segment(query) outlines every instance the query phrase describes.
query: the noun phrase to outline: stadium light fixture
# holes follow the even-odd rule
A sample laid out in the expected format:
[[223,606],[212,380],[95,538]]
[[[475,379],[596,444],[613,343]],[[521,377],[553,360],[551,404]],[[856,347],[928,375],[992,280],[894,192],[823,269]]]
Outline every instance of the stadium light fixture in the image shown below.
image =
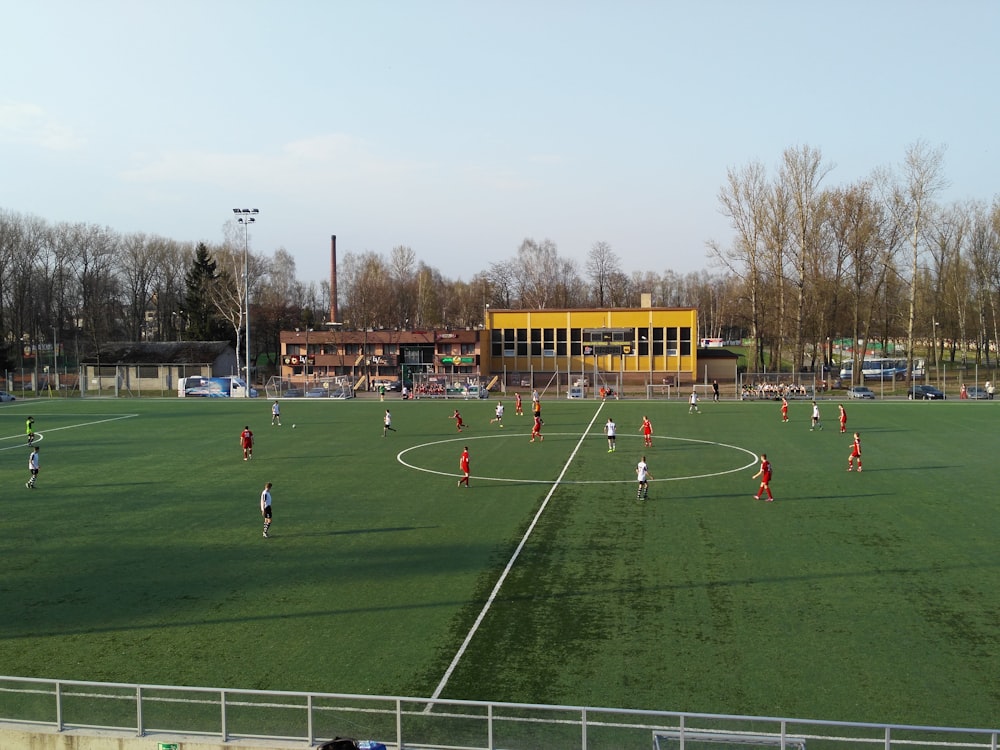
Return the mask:
[[250,322],[249,289],[249,264],[248,237],[249,225],[255,222],[259,212],[258,208],[248,209],[233,208],[233,212],[237,222],[243,225],[244,231],[244,273],[245,337],[245,376],[248,394],[251,381],[250,358]]

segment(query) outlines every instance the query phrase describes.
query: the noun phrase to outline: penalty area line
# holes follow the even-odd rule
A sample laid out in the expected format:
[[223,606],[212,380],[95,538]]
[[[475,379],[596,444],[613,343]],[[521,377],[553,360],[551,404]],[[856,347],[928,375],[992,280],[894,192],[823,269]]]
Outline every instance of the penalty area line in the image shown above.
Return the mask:
[[431,696],[431,700],[424,709],[424,713],[429,713],[435,700],[439,699],[450,678],[497,597],[505,581],[546,508],[550,499],[558,487],[576,455],[586,440],[604,405],[602,402],[555,480],[498,579],[487,600]]

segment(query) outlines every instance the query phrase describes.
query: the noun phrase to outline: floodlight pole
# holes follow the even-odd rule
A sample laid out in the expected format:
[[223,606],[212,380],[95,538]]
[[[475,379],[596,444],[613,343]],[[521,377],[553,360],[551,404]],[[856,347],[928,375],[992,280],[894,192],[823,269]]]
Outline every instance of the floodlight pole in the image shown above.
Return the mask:
[[248,236],[249,224],[254,223],[259,212],[258,208],[248,209],[233,208],[233,212],[238,223],[242,224],[244,228],[244,274],[245,336],[245,375],[248,395],[251,382],[250,359],[250,317],[249,294],[249,265]]

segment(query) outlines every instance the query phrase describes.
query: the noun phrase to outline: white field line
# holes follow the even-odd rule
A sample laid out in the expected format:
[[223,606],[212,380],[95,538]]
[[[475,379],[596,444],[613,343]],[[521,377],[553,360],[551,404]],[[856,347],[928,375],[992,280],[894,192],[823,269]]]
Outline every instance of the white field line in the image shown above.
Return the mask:
[[[540,506],[533,519],[498,579],[487,600],[433,693],[431,697],[432,701],[439,698],[485,617],[499,594],[501,588],[545,510],[549,501],[582,445],[590,435],[590,430],[599,416],[604,404],[602,403],[598,408],[593,417]],[[430,711],[433,703],[429,703],[425,709],[425,714]]]

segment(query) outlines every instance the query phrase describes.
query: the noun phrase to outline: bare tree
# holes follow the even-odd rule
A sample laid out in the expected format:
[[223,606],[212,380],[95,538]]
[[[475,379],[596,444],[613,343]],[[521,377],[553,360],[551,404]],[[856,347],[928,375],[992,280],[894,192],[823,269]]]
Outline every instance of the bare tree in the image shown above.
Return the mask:
[[393,291],[391,296],[392,304],[391,308],[392,326],[398,328],[405,328],[408,321],[416,317],[416,307],[418,291],[416,254],[410,247],[401,245],[393,248],[390,254],[389,265],[391,282]]
[[125,334],[128,339],[137,340],[144,337],[146,310],[152,301],[154,289],[154,281],[163,261],[163,246],[154,238],[150,238],[140,232],[121,237],[120,250],[122,262],[119,270],[125,299]]
[[517,276],[517,264],[511,260],[491,263],[486,274],[490,289],[490,297],[487,302],[495,307],[503,309],[511,309],[516,292]]
[[388,310],[391,288],[388,281],[387,268],[382,258],[376,253],[369,251],[361,254],[347,253],[342,264],[342,279],[345,283],[344,296],[345,303],[344,308],[352,326],[359,329],[366,329],[385,326],[390,317]]
[[880,172],[880,182],[890,196],[889,204],[893,211],[893,218],[905,232],[908,237],[911,254],[911,264],[908,314],[906,327],[907,349],[907,370],[912,384],[913,352],[917,303],[917,288],[915,282],[918,272],[924,234],[926,230],[927,214],[931,208],[934,195],[947,185],[943,172],[944,147],[933,149],[921,140],[907,148],[901,169],[903,174],[897,182],[890,171]]
[[[232,245],[215,250],[214,257],[217,264],[218,278],[212,288],[211,301],[220,315],[233,329],[236,349],[238,353],[242,351],[246,318],[247,290],[250,294],[250,299],[254,299],[258,283],[268,274],[270,259],[262,258],[248,251],[234,249]],[[253,324],[251,320],[250,362],[244,362],[248,383],[257,355],[253,342]]]
[[972,293],[976,301],[980,322],[980,334],[988,366],[990,361],[991,345],[1000,341],[1000,329],[998,331],[997,296],[1000,291],[1000,203],[994,202],[992,210],[988,210],[982,203],[976,203],[970,206],[970,229],[967,242],[966,254],[971,267]]
[[516,281],[519,299],[518,303],[521,308],[543,309],[551,306],[555,291],[555,284],[560,272],[558,253],[555,243],[548,239],[539,243],[532,239],[525,239],[518,250],[517,259],[519,273]]
[[264,269],[265,273],[255,286],[255,292],[251,299],[253,309],[251,334],[259,343],[263,342],[262,350],[268,353],[280,351],[280,332],[302,326],[309,327],[317,326],[317,316],[322,317],[329,308],[311,299],[304,285],[296,278],[296,263],[294,257],[282,246],[276,250]]
[[763,247],[762,262],[766,271],[766,286],[774,313],[766,320],[770,331],[771,350],[770,362],[781,363],[784,353],[787,319],[787,279],[792,228],[793,212],[788,185],[779,180],[767,192],[764,207],[762,234]]
[[754,342],[754,354],[750,365],[760,371],[764,369],[763,335],[761,329],[763,294],[763,271],[761,262],[763,217],[766,209],[767,188],[764,167],[758,162],[752,162],[739,170],[731,168],[727,171],[727,184],[720,189],[718,196],[722,214],[729,218],[736,235],[730,248],[724,248],[715,241],[709,241],[708,246],[711,255],[743,281],[743,296],[748,299],[750,335]]
[[788,196],[792,208],[794,230],[790,235],[795,247],[794,280],[797,295],[796,310],[794,321],[795,336],[793,357],[795,371],[799,370],[804,360],[806,325],[806,308],[810,282],[808,271],[815,263],[816,255],[821,252],[820,242],[822,221],[822,211],[820,203],[819,186],[832,167],[824,165],[821,152],[817,149],[806,146],[787,149],[784,153],[779,179]]
[[[852,341],[857,342],[862,336],[867,336],[871,321],[870,308],[866,308],[866,299],[876,296],[885,279],[885,265],[880,244],[881,238],[882,209],[872,196],[870,183],[862,182],[849,187],[832,191],[829,197],[830,210],[827,217],[826,228],[839,263],[843,263],[848,288],[844,290],[851,302],[850,318],[845,320],[843,329],[831,331],[834,335],[850,332]],[[856,382],[860,382],[862,360],[856,346],[852,346],[853,367],[852,376]],[[837,320],[840,312],[834,298],[830,300],[830,320]],[[866,309],[870,312],[863,322],[862,315]],[[843,284],[838,282],[838,290]]]
[[585,266],[593,287],[596,306],[602,308],[607,307],[607,301],[611,294],[611,281],[614,274],[621,272],[620,261],[610,244],[601,241],[594,244],[589,253]]

